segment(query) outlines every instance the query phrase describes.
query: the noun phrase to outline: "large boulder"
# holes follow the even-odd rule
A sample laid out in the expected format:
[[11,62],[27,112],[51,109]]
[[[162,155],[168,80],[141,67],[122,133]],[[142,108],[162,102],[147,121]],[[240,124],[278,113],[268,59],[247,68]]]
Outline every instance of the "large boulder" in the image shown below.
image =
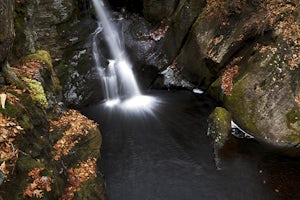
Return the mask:
[[233,117],[238,124],[252,135],[258,139],[277,146],[292,147],[299,146],[300,140],[300,122],[299,91],[300,81],[299,83],[300,72],[299,68],[291,70],[290,66],[286,57],[294,55],[288,47],[281,44],[279,40],[258,51],[253,51],[243,55],[243,59],[237,64],[240,69],[240,73],[234,78],[231,93],[226,95],[223,92],[226,87],[225,74],[224,72],[222,80],[217,80],[213,86],[218,85],[219,91],[218,95],[210,93],[223,102],[225,107],[232,113]]
[[220,76],[211,86],[209,90],[210,94],[223,103],[227,110],[231,112],[234,120],[239,126],[257,139],[288,151],[291,154],[299,154],[300,135],[299,124],[299,115],[300,111],[299,102],[300,98],[299,91],[299,82],[300,72],[299,67],[300,59],[299,44],[300,38],[299,33],[292,31],[299,26],[299,18],[297,14],[299,7],[294,4],[267,2],[266,5],[269,9],[265,18],[269,20],[264,26],[268,26],[268,32],[253,39],[244,46],[227,62],[225,71]]
[[[220,3],[221,5],[216,5],[216,7],[211,7],[214,5],[207,4],[194,23],[189,35],[185,43],[176,59],[176,68],[190,81],[196,85],[198,85],[203,89],[207,89],[212,82],[216,79],[216,76],[228,61],[246,42],[257,34],[257,18],[259,12],[265,12],[263,11],[257,11],[255,7],[247,5],[242,10],[242,3],[232,6]],[[225,11],[230,8],[232,11]],[[222,8],[225,10],[220,10]]]

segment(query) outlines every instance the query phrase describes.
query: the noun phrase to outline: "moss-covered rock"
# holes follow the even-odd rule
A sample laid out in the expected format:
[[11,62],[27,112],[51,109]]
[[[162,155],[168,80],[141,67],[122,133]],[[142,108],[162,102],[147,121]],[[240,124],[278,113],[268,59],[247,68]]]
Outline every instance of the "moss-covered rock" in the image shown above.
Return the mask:
[[[256,8],[246,4],[239,12],[235,12],[229,13],[228,10],[232,2],[224,1],[220,1],[212,5],[212,3],[207,3],[194,21],[186,40],[179,54],[176,59],[177,63],[177,68],[180,69],[182,74],[190,81],[196,85],[200,85],[202,89],[207,89],[216,78],[216,76],[236,52],[237,50],[241,48],[248,39],[254,37],[257,33],[257,23],[256,25],[257,18],[261,13],[257,12]],[[231,9],[235,9],[234,5]]]
[[243,55],[243,59],[237,64],[241,69],[237,77],[233,78],[234,85],[230,95],[225,95],[222,90],[222,83],[220,79],[213,84],[214,89],[209,90],[212,95],[219,99],[232,114],[235,121],[244,129],[259,140],[266,142],[278,147],[297,147],[300,140],[300,134],[299,117],[300,109],[298,104],[299,80],[299,69],[291,70],[286,57],[290,56],[291,52],[284,44],[279,37],[274,43],[270,43],[257,52],[253,44],[252,51],[242,51]]
[[208,124],[209,126],[207,135],[208,134],[214,141],[214,147],[218,149],[222,148],[224,145],[231,131],[231,114],[225,109],[220,107],[216,107],[215,109],[210,115],[208,119]]
[[19,57],[29,53],[34,53],[38,49],[46,49],[51,52],[51,55],[56,58],[61,58],[62,53],[61,49],[65,44],[61,42],[58,42],[58,33],[56,29],[57,24],[65,23],[72,15],[74,10],[75,1],[71,0],[58,1],[50,0],[39,1],[37,0],[28,0],[26,1],[18,1],[16,5],[14,22],[16,29],[16,38],[14,42],[14,56]]
[[46,64],[49,68],[53,68],[51,56],[49,52],[45,50],[37,50],[35,53],[27,55],[23,60],[24,60],[24,62],[32,60],[37,60],[45,62]]
[[44,108],[47,108],[48,106],[48,101],[47,101],[45,93],[43,88],[40,82],[39,82],[35,80],[24,77],[22,80],[25,81],[26,84],[29,88],[32,94],[33,101],[34,99],[38,104]]
[[80,191],[75,195],[74,200],[80,200],[84,199],[95,200],[103,199],[107,198],[105,196],[106,193],[104,189],[105,188],[102,176],[101,174],[98,174],[97,177],[91,179],[85,182],[82,187]]
[[[91,158],[94,160],[95,175],[97,173],[95,165],[100,155],[101,135],[95,123],[87,119],[78,113],[60,121],[65,125],[56,127],[50,126],[52,122],[61,117],[64,112],[64,108],[59,105],[55,105],[49,108],[45,92],[51,92],[50,88],[53,82],[45,80],[41,75],[40,71],[47,70],[52,67],[51,56],[45,51],[37,51],[36,53],[25,57],[22,61],[20,65],[13,68],[6,67],[5,76],[9,83],[16,80],[20,83],[16,86],[10,84],[0,86],[0,90],[5,92],[7,96],[6,109],[0,108],[0,112],[7,120],[12,119],[17,121],[7,127],[15,126],[17,130],[21,130],[23,134],[18,134],[11,142],[14,158],[6,162],[6,166],[9,170],[9,174],[5,177],[5,181],[0,187],[0,198],[7,199],[29,199],[37,197],[35,191],[39,189],[44,199],[60,199],[66,191],[65,189],[69,184],[68,178],[69,175],[68,170]],[[105,199],[105,192],[103,178],[99,175],[97,178],[93,176],[84,178],[88,179],[81,184],[72,192],[76,193],[82,186],[86,191],[80,193],[82,197],[88,197],[92,194],[97,194],[96,199]],[[57,159],[54,156],[56,142],[60,140],[63,142],[73,126],[72,133],[79,133],[70,139],[74,142],[72,148],[64,155]],[[41,170],[39,174],[34,176],[29,174],[37,170]],[[59,147],[62,151],[66,146],[65,143],[61,142]],[[48,186],[39,184],[39,179],[47,182]],[[86,123],[75,121],[79,119],[86,120]],[[49,77],[55,76],[54,71],[51,71]],[[80,173],[89,172],[84,169]],[[56,99],[53,104],[58,102]]]

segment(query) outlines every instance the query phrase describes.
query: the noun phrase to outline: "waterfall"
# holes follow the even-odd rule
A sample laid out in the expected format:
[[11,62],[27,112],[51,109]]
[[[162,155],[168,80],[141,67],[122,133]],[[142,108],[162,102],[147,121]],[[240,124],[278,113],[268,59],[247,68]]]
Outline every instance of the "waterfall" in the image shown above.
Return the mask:
[[[94,33],[93,42],[93,55],[97,69],[102,81],[102,83],[104,86],[104,91],[105,95],[108,105],[114,105],[119,102],[121,97],[125,97],[127,98],[139,96],[141,94],[136,80],[133,73],[131,64],[127,57],[125,50],[120,39],[119,34],[116,28],[113,23],[109,19],[109,15],[102,0],[93,0],[93,4],[97,15],[98,21],[98,27]],[[105,40],[110,52],[112,59],[107,61],[110,62],[106,68],[101,65],[100,58],[99,50],[96,41],[97,35],[103,31]]]

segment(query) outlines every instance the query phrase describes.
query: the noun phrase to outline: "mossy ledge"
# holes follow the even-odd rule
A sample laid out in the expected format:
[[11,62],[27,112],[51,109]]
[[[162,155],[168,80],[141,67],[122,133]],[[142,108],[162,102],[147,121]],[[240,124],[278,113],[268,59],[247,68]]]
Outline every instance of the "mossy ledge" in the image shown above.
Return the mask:
[[[45,75],[51,80],[55,80],[55,75],[52,65],[51,58],[48,52],[42,50],[19,59],[20,65],[13,67],[7,67],[1,74],[6,80],[6,84],[0,86],[0,92],[5,93],[7,97],[5,109],[0,108],[0,117],[2,121],[8,122],[3,129],[11,130],[13,127],[16,133],[11,139],[11,146],[7,147],[6,152],[11,157],[5,157],[4,151],[1,151],[0,165],[2,164],[1,172],[5,175],[4,180],[0,185],[0,199],[8,199],[12,200],[19,199],[59,199],[65,196],[71,197],[68,199],[80,199],[93,196],[94,199],[105,199],[105,193],[104,182],[102,177],[95,166],[93,167],[95,171],[89,176],[73,191],[66,190],[70,184],[78,184],[69,182],[70,170],[76,167],[84,175],[86,168],[81,169],[77,167],[83,164],[93,159],[94,166],[100,154],[101,138],[100,132],[96,123],[84,117],[77,111],[71,111],[56,102],[59,102],[59,96],[52,97],[57,99],[52,101],[55,105],[48,107],[49,101],[46,93],[50,92],[55,93],[52,89],[54,89],[53,82],[45,80],[42,76]],[[72,138],[77,141],[67,154],[55,160],[55,143],[63,138],[72,127],[80,127],[81,123],[86,125]],[[42,71],[42,73],[35,73],[33,78],[33,74],[25,70],[31,67],[21,63],[36,61],[41,67],[36,72]],[[38,177],[48,181],[48,186],[39,185],[32,184],[38,182]],[[57,120],[65,126],[53,126],[51,122]],[[66,115],[69,112],[74,113],[61,121],[61,117]],[[76,125],[78,117],[87,123],[80,122]],[[31,175],[36,171],[40,171],[38,175]],[[54,87],[61,87],[57,85]],[[0,141],[2,143],[7,141]]]

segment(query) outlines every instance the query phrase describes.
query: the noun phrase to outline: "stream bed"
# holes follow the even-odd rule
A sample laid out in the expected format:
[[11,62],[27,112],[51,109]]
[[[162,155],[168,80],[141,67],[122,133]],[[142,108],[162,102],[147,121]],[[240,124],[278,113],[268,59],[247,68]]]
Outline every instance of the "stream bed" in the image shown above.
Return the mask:
[[83,114],[99,123],[103,139],[99,169],[105,175],[108,200],[115,200],[209,200],[214,199],[227,200],[251,200],[296,199],[300,199],[300,159],[281,156],[254,140],[231,138],[218,158],[219,171],[216,166],[213,145],[207,134],[207,118],[216,105],[210,98],[200,95],[196,95],[188,91],[152,91],[148,94],[154,98],[153,103],[146,109],[134,109],[118,107],[108,107],[103,103],[92,105],[81,110]]

